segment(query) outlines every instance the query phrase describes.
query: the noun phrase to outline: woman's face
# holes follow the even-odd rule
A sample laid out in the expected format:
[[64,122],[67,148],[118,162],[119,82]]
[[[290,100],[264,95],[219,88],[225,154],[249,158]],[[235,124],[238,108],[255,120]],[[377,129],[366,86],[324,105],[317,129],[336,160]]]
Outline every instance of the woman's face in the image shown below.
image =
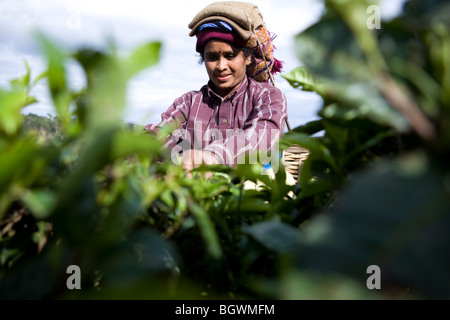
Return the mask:
[[247,65],[251,63],[251,57],[245,57],[242,49],[236,46],[220,40],[211,40],[205,45],[204,52],[204,60],[207,72],[211,81],[214,85],[214,91],[222,97],[224,98],[236,89],[239,84],[244,80],[246,72]]

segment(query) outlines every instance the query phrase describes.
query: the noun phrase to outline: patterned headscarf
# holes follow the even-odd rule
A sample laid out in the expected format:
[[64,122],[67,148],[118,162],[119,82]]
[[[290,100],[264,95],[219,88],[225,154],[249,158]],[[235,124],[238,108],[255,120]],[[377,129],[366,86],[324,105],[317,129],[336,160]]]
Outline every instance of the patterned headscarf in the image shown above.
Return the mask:
[[260,82],[266,82],[270,79],[269,71],[271,75],[282,71],[283,62],[277,60],[274,56],[274,49],[276,49],[272,42],[276,37],[271,35],[264,25],[255,30],[248,40],[246,47],[253,49],[253,60],[247,72],[249,76]]

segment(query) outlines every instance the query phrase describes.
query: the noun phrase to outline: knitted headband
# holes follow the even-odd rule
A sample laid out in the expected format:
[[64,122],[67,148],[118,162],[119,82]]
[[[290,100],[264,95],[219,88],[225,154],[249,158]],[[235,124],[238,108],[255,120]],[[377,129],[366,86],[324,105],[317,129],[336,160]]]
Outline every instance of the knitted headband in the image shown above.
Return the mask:
[[220,39],[246,47],[253,50],[252,61],[247,71],[247,75],[260,82],[267,82],[271,77],[271,75],[282,71],[282,62],[276,59],[274,55],[273,37],[264,25],[262,15],[257,6],[247,2],[228,1],[214,3],[206,7],[197,14],[189,24],[189,28],[193,30],[188,35],[197,37],[197,41],[196,50],[199,52],[207,41],[215,38]]
[[235,32],[233,30],[231,26],[227,22],[217,20],[217,21],[208,22],[203,24],[198,28],[198,32],[196,33],[197,41],[196,47],[196,51],[200,53],[204,51],[204,47],[209,40],[216,39],[223,40],[237,45],[241,47],[246,47],[247,42]]

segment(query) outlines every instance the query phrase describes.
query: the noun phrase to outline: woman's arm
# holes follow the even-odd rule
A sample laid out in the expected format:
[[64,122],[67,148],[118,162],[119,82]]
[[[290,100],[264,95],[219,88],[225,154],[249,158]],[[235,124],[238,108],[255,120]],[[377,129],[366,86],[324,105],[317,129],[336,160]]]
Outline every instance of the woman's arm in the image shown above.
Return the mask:
[[268,162],[272,159],[270,153],[276,153],[275,157],[278,159],[278,148],[277,142],[284,132],[284,127],[287,116],[287,105],[285,96],[277,87],[271,87],[263,90],[256,99],[253,111],[246,120],[244,126],[241,130],[236,130],[236,134],[215,141],[203,149],[213,153],[220,163],[230,165],[240,164],[245,162],[247,156],[254,155],[259,152],[260,158],[258,162]]

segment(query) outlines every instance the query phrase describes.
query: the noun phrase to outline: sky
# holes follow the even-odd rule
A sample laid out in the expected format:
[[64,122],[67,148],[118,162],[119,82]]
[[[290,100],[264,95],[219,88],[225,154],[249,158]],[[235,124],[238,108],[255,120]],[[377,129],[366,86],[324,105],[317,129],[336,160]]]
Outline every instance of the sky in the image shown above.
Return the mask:
[[[142,125],[159,122],[161,113],[167,109],[175,99],[188,91],[200,89],[208,80],[204,65],[200,64],[195,48],[195,37],[188,37],[189,30],[188,24],[197,13],[213,1],[197,0],[126,0],[0,0],[0,88],[9,88],[9,80],[22,76],[25,72],[24,59],[30,65],[32,80],[45,70],[45,63],[32,33],[38,29],[52,39],[63,48],[76,49],[83,46],[104,47],[108,38],[112,38],[120,50],[126,52],[149,41],[162,41],[161,59],[158,64],[137,74],[128,84],[127,99],[127,108],[123,120]],[[284,62],[283,72],[288,72],[303,64],[296,57],[294,49],[294,39],[296,35],[317,21],[323,12],[323,2],[318,0],[256,0],[252,1],[261,10],[267,29],[276,35],[274,42],[276,48],[275,57]],[[317,112],[322,104],[320,97],[314,93],[292,88],[285,79],[278,74],[275,78],[275,85],[285,93],[288,104],[288,116],[291,127],[296,127],[317,118]],[[42,115],[55,114],[46,87],[45,81],[39,81],[30,93],[40,101],[25,108],[22,113],[34,113]],[[69,85],[75,89],[81,89],[85,84],[83,75],[79,66],[73,63],[68,66]],[[404,0],[388,0],[380,2],[382,18],[389,18],[395,15],[401,7]]]

